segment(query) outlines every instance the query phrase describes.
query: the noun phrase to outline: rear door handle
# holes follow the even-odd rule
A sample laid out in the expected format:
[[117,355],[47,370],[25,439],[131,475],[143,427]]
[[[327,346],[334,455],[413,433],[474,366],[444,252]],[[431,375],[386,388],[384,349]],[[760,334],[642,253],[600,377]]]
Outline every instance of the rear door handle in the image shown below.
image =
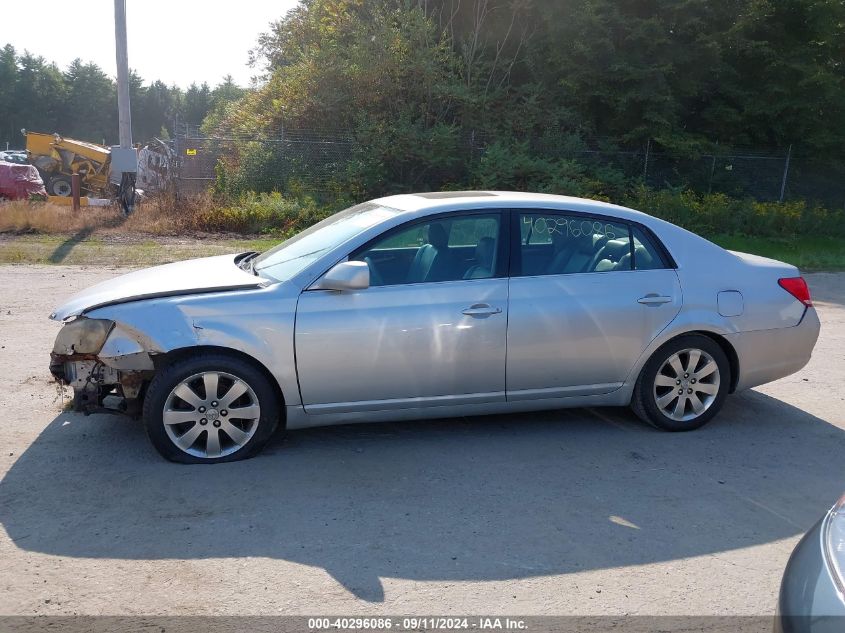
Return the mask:
[[658,305],[672,302],[672,298],[667,296],[661,296],[654,294],[649,295],[645,296],[638,299],[638,303],[648,305]]
[[494,308],[488,304],[481,303],[475,304],[461,311],[463,315],[478,317],[483,316],[488,316],[501,313],[502,312],[501,308]]

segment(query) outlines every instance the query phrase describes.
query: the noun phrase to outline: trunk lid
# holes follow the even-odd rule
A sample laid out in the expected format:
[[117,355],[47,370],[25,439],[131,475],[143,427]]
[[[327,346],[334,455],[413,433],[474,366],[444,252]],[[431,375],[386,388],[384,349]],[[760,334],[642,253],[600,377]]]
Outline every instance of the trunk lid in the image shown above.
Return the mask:
[[798,268],[790,264],[761,256],[737,251],[727,251],[745,263],[769,272],[774,276],[779,277],[792,277],[801,275]]

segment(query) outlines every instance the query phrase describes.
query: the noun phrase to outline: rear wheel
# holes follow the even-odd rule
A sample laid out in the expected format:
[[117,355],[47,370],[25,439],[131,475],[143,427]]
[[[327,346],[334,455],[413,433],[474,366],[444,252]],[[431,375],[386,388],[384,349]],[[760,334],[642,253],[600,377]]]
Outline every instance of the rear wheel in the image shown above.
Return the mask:
[[63,176],[57,176],[50,179],[48,186],[48,194],[55,196],[61,196],[66,197],[72,195],[72,190],[70,178]]
[[715,416],[722,407],[730,382],[730,368],[727,357],[721,347],[711,339],[702,335],[685,335],[672,340],[657,350],[643,368],[634,390],[631,407],[640,418],[658,428],[670,431],[685,431],[699,428]]
[[254,456],[263,447],[278,425],[279,405],[274,389],[265,375],[250,363],[241,359],[218,354],[205,354],[179,361],[159,372],[150,384],[144,403],[143,416],[148,434],[156,449],[168,460],[184,463],[214,463],[240,460]]

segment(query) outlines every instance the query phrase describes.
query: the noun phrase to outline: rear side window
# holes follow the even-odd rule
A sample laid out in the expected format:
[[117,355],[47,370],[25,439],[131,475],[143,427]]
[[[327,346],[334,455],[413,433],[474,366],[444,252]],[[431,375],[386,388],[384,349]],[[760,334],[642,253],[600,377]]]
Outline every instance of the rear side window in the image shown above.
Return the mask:
[[519,213],[521,275],[528,276],[570,274],[619,270],[631,270],[630,230],[626,223],[604,218],[549,212]]
[[615,219],[563,213],[541,211],[519,213],[519,262],[521,276],[530,276],[659,269],[668,267],[666,258],[647,232],[637,226]]
[[636,270],[653,270],[666,268],[670,267],[664,255],[654,242],[643,230],[636,226],[632,226],[632,234],[634,245],[634,261]]

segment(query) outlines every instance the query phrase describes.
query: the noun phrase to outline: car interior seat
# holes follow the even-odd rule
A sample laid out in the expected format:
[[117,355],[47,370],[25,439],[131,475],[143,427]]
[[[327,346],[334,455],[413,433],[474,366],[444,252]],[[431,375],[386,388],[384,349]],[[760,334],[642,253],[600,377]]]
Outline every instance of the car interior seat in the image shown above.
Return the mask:
[[[639,270],[650,270],[654,268],[654,259],[647,249],[641,245],[636,245],[634,254],[636,267]],[[613,270],[627,270],[631,269],[631,255],[629,251],[625,256],[623,256]]]
[[620,240],[610,240],[598,251],[588,267],[588,271],[595,272],[604,272],[617,269],[616,267],[626,254],[630,260],[630,242],[626,239]]
[[595,253],[600,250],[608,240],[606,236],[597,234],[574,237],[569,237],[563,249],[554,257],[547,270],[547,274],[562,274],[586,272],[590,270],[590,265]]
[[495,247],[495,240],[491,237],[481,237],[478,242],[475,249],[475,260],[476,264],[470,267],[464,275],[463,279],[479,279],[492,277],[492,272]]
[[420,247],[415,255],[408,273],[407,283],[418,283],[426,281],[440,281],[449,279],[453,268],[454,259],[449,251],[448,244],[448,234],[441,223],[433,223],[428,226],[428,243]]
[[369,269],[370,277],[370,285],[371,287],[384,285],[384,281],[379,271],[371,257],[365,257],[363,261],[366,263]]

